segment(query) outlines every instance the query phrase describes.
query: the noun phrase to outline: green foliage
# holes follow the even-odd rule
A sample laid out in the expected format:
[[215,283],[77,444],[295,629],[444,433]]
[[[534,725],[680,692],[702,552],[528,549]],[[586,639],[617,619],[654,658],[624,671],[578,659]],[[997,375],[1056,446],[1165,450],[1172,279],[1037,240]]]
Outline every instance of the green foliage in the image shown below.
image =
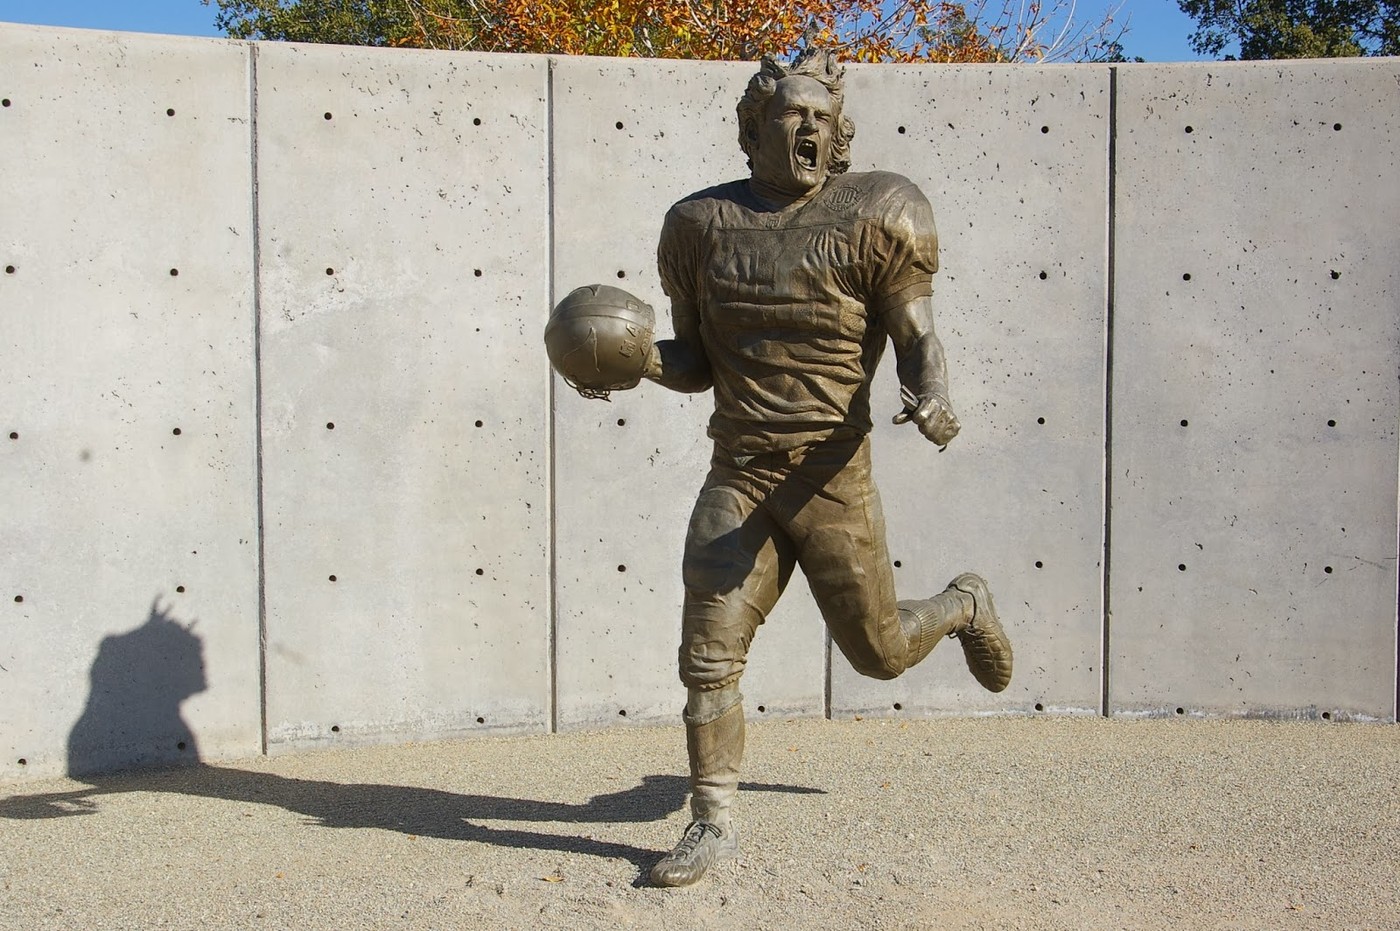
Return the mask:
[[[407,5],[391,0],[217,0],[216,26],[232,38],[374,46],[398,45],[416,32],[416,25]],[[200,0],[206,7],[212,0]]]
[[1196,21],[1198,27],[1189,40],[1196,53],[1218,57],[1233,42],[1239,42],[1241,59],[1323,58],[1383,55],[1400,55],[1400,0],[1178,0],[1179,7]]

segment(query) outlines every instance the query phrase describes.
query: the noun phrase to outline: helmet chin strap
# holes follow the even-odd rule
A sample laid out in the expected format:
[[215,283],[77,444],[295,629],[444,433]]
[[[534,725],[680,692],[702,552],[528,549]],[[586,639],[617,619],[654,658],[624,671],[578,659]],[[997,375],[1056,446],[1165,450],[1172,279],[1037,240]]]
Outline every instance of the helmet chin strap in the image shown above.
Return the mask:
[[581,396],[586,399],[597,400],[610,401],[611,389],[600,389],[581,386],[575,383],[568,378],[564,378],[565,382]]

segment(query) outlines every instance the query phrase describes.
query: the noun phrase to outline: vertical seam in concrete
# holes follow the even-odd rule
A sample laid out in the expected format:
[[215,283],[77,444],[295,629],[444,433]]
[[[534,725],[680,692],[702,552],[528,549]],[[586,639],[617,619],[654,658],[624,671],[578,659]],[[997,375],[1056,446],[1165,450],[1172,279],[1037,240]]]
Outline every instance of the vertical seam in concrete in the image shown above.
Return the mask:
[[831,720],[833,715],[832,709],[833,705],[832,695],[833,691],[832,684],[832,673],[833,669],[832,656],[832,649],[833,643],[830,630],[823,625],[825,646],[824,655],[824,681],[823,704],[823,715],[825,719]]
[[[547,513],[549,522],[548,545],[548,590],[547,671],[549,683],[549,733],[557,733],[559,724],[558,703],[558,559],[557,536],[555,383],[550,366],[545,365],[548,435],[548,455],[544,457],[546,472]],[[555,289],[555,187],[554,86],[555,58],[547,58],[546,102],[546,161],[547,215],[546,222],[548,302],[552,305]]]
[[1100,653],[1100,714],[1107,718],[1110,714],[1110,674],[1111,598],[1110,591],[1112,515],[1113,363],[1116,274],[1116,154],[1117,68],[1109,66],[1109,79],[1107,150],[1107,200],[1105,338],[1104,400],[1103,521],[1103,551],[1101,577],[1102,591],[1101,602],[1102,608]]
[[249,115],[252,258],[255,443],[258,621],[260,738],[262,755],[268,754],[268,686],[265,534],[263,431],[263,400],[261,338],[261,299],[258,134],[258,45],[249,42]]

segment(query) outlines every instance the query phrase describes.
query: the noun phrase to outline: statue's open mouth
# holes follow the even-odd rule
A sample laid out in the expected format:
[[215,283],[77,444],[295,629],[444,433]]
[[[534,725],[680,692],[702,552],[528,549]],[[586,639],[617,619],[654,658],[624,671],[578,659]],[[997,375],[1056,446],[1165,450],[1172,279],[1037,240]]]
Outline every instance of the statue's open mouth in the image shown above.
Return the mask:
[[814,140],[804,139],[798,142],[794,153],[796,162],[804,169],[813,170],[817,169],[818,147]]

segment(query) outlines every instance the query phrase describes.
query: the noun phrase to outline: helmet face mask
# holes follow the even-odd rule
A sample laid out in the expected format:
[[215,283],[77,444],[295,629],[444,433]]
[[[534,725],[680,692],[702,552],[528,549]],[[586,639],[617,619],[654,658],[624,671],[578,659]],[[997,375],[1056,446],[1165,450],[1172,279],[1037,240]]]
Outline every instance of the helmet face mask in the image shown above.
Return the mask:
[[585,397],[606,399],[611,391],[631,389],[639,383],[652,345],[655,322],[654,309],[633,295],[613,286],[596,284],[575,289],[553,309],[544,334],[547,352],[554,369],[568,384]]

